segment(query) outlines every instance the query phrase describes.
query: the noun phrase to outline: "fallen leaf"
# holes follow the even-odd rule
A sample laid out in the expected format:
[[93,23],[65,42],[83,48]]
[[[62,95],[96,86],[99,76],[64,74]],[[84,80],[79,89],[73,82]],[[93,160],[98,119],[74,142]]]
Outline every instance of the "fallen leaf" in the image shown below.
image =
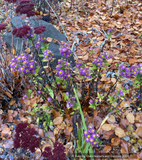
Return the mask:
[[63,121],[63,117],[57,117],[53,120],[53,124],[56,125],[60,125]]
[[123,131],[120,127],[116,127],[115,130],[115,134],[119,137],[125,137],[126,135],[124,131],[124,129]]
[[112,138],[111,141],[112,146],[118,146],[120,143],[120,139],[118,138]]
[[137,128],[135,132],[138,136],[142,137],[142,127],[138,127],[140,128]]
[[111,124],[104,124],[102,127],[102,129],[106,131],[110,131],[112,128]]
[[57,141],[55,139],[55,135],[53,134],[54,133],[49,131],[48,133],[49,137],[53,140],[53,142]]
[[109,115],[111,116],[106,120],[109,122],[115,123],[115,121],[116,121],[114,116],[113,115]]
[[11,135],[11,133],[10,128],[6,127],[8,128],[4,128],[1,133],[1,138],[4,138],[6,135],[6,137],[10,135]]
[[40,128],[38,130],[38,134],[42,137],[44,137],[44,130]]
[[35,153],[35,157],[36,159],[40,159],[41,157],[41,150],[38,148],[37,148]]
[[134,115],[132,113],[128,113],[126,117],[129,122],[133,124],[134,122]]
[[129,153],[130,152],[130,148],[128,142],[122,139],[121,140],[121,150],[122,148],[121,153]]
[[104,149],[103,149],[105,153],[109,153],[111,149],[111,146],[105,146]]

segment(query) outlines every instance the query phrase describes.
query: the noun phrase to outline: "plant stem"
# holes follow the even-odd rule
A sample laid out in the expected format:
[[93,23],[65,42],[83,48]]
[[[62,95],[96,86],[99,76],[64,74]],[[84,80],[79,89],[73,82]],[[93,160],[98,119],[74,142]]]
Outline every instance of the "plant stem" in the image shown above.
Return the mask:
[[[75,88],[73,88],[73,90],[75,94],[76,99],[79,106],[81,116],[83,124],[84,129],[87,130],[87,125],[86,127],[84,116],[82,111],[81,104],[80,104],[78,96]],[[93,154],[93,150],[91,145],[89,149],[89,154],[92,155]],[[91,160],[94,160],[94,157],[91,157]]]

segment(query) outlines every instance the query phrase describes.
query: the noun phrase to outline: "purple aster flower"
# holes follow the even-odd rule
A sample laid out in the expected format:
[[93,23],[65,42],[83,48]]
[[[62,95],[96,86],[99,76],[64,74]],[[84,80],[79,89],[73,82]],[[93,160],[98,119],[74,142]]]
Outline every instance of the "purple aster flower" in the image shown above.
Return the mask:
[[66,92],[66,95],[69,95],[69,92]]
[[141,71],[140,69],[138,73],[141,75],[142,75],[142,68]]
[[23,98],[24,101],[26,101],[27,95],[24,95]]
[[90,98],[89,103],[91,103],[92,105],[93,102],[92,98],[91,100]]
[[49,98],[48,96],[47,101],[50,102],[51,100],[50,96]]
[[92,138],[90,138],[90,143],[93,143],[94,141],[94,139]]
[[102,63],[98,62],[95,64],[99,67],[103,66],[102,65]]
[[70,103],[70,106],[71,108],[75,106],[74,103]]
[[63,59],[59,59],[58,62],[58,64],[63,62]]
[[99,134],[97,132],[96,137],[99,137]]
[[60,70],[57,72],[60,77],[63,77],[65,73],[63,70]]
[[89,133],[89,131],[87,130],[86,131],[85,129],[84,134],[86,137]]
[[59,69],[63,66],[60,64],[56,66],[56,69]]
[[89,125],[88,127],[89,129],[93,129],[93,125]]
[[118,68],[123,70],[127,67],[125,65],[122,65]]
[[98,103],[99,100],[97,99],[95,99],[95,103]]
[[97,145],[97,141],[95,141],[91,144],[96,145]]
[[94,133],[96,131],[94,129],[90,129],[89,131],[90,133]]
[[93,133],[92,136],[92,138],[96,139],[94,138],[96,138],[96,134]]
[[86,137],[85,140],[86,142],[90,142],[90,138],[88,137]]

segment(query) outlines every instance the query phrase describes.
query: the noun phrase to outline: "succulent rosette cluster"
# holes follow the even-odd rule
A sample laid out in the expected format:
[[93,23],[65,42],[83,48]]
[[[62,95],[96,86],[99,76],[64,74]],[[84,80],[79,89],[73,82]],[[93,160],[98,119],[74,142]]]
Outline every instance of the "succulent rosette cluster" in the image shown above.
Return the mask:
[[142,63],[138,64],[135,64],[128,67],[129,66],[124,65],[124,64],[119,66],[120,74],[121,76],[130,77],[138,75],[142,75]]
[[32,153],[35,152],[35,148],[38,148],[40,143],[40,138],[36,137],[37,133],[37,132],[34,128],[30,128],[28,127],[28,123],[19,123],[16,127],[16,132],[14,142],[14,147],[17,148],[21,147],[22,148],[26,150],[29,149]]
[[17,56],[11,60],[10,65],[12,72],[19,72],[23,75],[29,73],[35,73],[35,70],[37,63],[38,62],[34,61],[32,55],[30,55],[22,54],[21,56]]
[[28,0],[21,0],[19,3],[19,4],[16,9],[16,13],[20,13],[20,15],[23,14],[27,14],[27,18],[28,17],[34,16],[36,12],[34,10],[34,4],[30,2],[32,1]]
[[79,72],[79,76],[84,78],[85,79],[92,77],[91,76],[91,69],[90,71],[89,67],[87,67],[83,66],[83,63],[78,61],[76,63],[76,67],[78,68]]
[[64,144],[62,144],[57,141],[54,143],[54,147],[53,151],[51,147],[47,147],[45,148],[43,153],[42,154],[44,158],[43,160],[66,160],[67,159],[66,156],[65,151],[65,147],[62,145]]
[[51,50],[48,50],[44,51],[44,59],[48,59],[46,60],[51,61],[53,57],[54,54],[53,53]]
[[1,24],[0,25],[0,33],[1,31],[6,29],[7,24],[3,23]]
[[72,53],[71,49],[69,48],[68,44],[62,43],[61,44],[61,45],[59,49],[60,54],[67,58],[71,58],[70,57]]
[[84,130],[84,134],[85,140],[86,142],[90,142],[92,145],[97,146],[98,142],[97,140],[99,136],[99,134],[94,132],[96,131],[95,130],[92,125],[89,125],[88,127],[89,129],[88,130]]
[[58,61],[58,65],[56,67],[57,72],[57,76],[63,79],[68,80],[71,78],[71,71],[72,73],[71,64],[70,63],[62,59],[59,59]]
[[15,28],[12,32],[13,35],[16,35],[16,37],[22,38],[27,35],[30,29],[31,28],[27,25],[24,25],[24,26],[17,28]]

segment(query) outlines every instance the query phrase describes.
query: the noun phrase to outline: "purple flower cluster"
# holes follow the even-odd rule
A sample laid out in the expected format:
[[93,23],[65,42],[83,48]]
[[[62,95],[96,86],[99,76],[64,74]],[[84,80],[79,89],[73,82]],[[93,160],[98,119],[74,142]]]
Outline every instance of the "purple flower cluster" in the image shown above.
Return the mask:
[[25,14],[27,14],[27,17],[34,16],[36,12],[32,10],[34,10],[34,4],[29,2],[31,1],[29,0],[21,0],[19,3],[19,4],[16,9],[16,13]]
[[79,75],[83,77],[85,79],[92,77],[91,76],[90,72],[91,72],[89,68],[90,67],[84,67],[82,66],[82,62],[77,61],[76,64],[76,66],[79,70]]
[[89,130],[85,130],[84,132],[85,140],[86,142],[90,142],[91,144],[96,146],[97,144],[97,140],[95,140],[99,137],[98,133],[95,133],[95,130],[92,125],[87,126],[89,127]]
[[[91,100],[90,98],[89,103],[93,104],[94,100],[92,98]],[[98,103],[100,101],[97,99],[95,99],[95,103]]]
[[111,58],[111,55],[104,54],[100,54],[100,57],[99,58],[95,58],[93,61],[93,65],[95,63],[97,67],[101,68],[104,63],[103,61],[105,60],[103,59],[107,59]]
[[0,31],[4,30],[5,29],[6,29],[7,24],[3,23],[1,24],[0,25]]
[[123,96],[124,92],[121,90],[117,91],[114,92],[117,93],[118,93],[117,96],[114,97],[119,99]]
[[124,112],[124,111],[121,107],[117,108],[119,109],[119,114],[125,113]]
[[24,95],[23,98],[24,103],[25,102],[27,98],[27,95]]
[[135,76],[139,74],[140,75],[142,75],[142,63],[135,65],[130,65],[132,66],[128,67],[125,65],[121,65],[119,68],[121,73],[120,74],[120,75],[127,77]]
[[27,35],[26,33],[25,37],[27,40],[30,36],[31,37],[33,38],[34,36],[33,31],[34,31],[33,27],[29,27],[31,28],[29,29]]
[[11,67],[13,72],[19,72],[23,75],[29,73],[35,73],[35,68],[37,64],[37,62],[36,62],[32,59],[32,55],[30,55],[22,54],[21,56],[17,56],[11,60],[10,64],[10,68]]
[[62,43],[62,45],[59,49],[60,54],[67,58],[70,58],[72,52],[68,45],[69,44]]
[[48,59],[46,60],[51,61],[53,57],[54,54],[53,54],[51,50],[48,50],[44,51],[44,59]]
[[66,107],[69,109],[75,106],[74,103],[72,103],[69,99],[66,104]]
[[31,28],[27,25],[25,25],[19,28],[15,28],[12,32],[13,36],[14,35],[16,34],[16,37],[22,38],[27,35],[30,29]]
[[62,59],[59,59],[58,61],[58,65],[56,67],[57,72],[57,76],[58,76],[66,80],[69,80],[71,77],[71,71],[72,73],[71,64],[70,63]]
[[35,148],[38,148],[40,143],[40,138],[38,138],[35,136],[37,133],[37,131],[33,128],[28,128],[28,123],[19,123],[16,127],[16,132],[14,142],[14,147],[17,148],[21,147],[22,148],[26,150],[28,149],[32,152],[35,152]]
[[48,44],[49,43],[46,39],[45,37],[40,37],[39,36],[38,41],[35,45],[36,48],[38,49],[40,46],[40,42],[44,41],[44,42]]
[[43,160],[66,160],[65,147],[62,145],[64,144],[62,144],[57,141],[54,143],[54,147],[53,151],[50,147],[46,147],[43,153],[42,154],[44,158]]

